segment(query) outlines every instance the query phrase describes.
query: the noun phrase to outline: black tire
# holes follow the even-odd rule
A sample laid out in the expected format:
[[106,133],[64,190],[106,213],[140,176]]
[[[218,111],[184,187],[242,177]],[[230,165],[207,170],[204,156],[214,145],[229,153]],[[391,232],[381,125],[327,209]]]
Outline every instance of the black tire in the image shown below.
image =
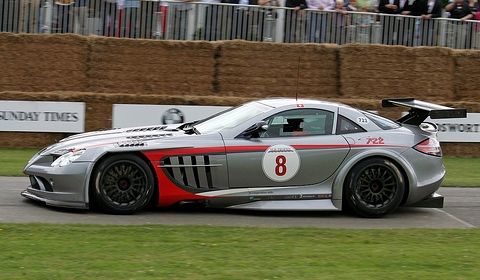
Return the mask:
[[346,206],[361,216],[372,218],[381,217],[395,210],[401,204],[405,191],[405,180],[403,175],[399,168],[392,162],[386,159],[380,158],[370,158],[359,163],[350,170],[344,184],[344,194],[343,198]]
[[111,214],[131,214],[139,211],[147,205],[151,199],[154,192],[154,177],[147,163],[138,156],[131,154],[118,154],[107,158],[99,163],[93,170],[91,185],[93,198],[99,208]]

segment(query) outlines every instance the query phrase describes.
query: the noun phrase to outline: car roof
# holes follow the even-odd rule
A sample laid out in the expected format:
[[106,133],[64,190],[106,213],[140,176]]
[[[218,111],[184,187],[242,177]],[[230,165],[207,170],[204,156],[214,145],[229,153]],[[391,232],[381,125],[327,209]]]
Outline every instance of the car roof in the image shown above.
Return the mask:
[[313,99],[306,99],[302,98],[298,99],[292,98],[268,98],[266,99],[262,99],[255,101],[275,108],[296,104],[309,105],[327,105],[332,106],[343,107],[352,109],[352,107],[338,102],[329,101]]

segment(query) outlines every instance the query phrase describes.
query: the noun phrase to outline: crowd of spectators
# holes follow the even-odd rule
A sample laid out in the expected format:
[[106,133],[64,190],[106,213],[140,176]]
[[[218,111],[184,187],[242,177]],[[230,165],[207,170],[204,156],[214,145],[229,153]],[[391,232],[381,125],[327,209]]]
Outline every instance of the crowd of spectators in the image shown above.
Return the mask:
[[[456,34],[463,47],[469,48],[474,44],[475,38],[468,38],[467,34],[480,34],[479,26],[472,24],[463,24],[468,20],[480,20],[480,13],[477,17],[478,4],[476,0],[452,0],[444,8],[440,0],[285,0],[281,2],[277,0],[197,0],[201,2],[215,4],[237,4],[228,6],[206,5],[204,16],[204,25],[193,39],[202,39],[212,41],[222,39],[239,39],[261,41],[271,39],[273,27],[278,17],[278,8],[283,3],[285,8],[283,16],[283,43],[298,42],[334,43],[351,42],[351,27],[355,27],[355,42],[364,43],[372,42],[372,26],[376,21],[380,24],[382,32],[380,42],[384,44],[421,45],[433,46],[437,44],[438,36],[438,23],[430,19],[442,17],[443,8],[448,17],[459,20],[450,23],[451,32]],[[167,7],[170,23],[168,31],[172,34],[168,39],[187,40],[190,13],[194,9],[193,0],[181,0],[173,2],[130,0],[50,0],[54,19],[51,28],[52,33],[73,33],[89,35],[86,19],[94,17],[99,19],[98,35],[136,38],[140,37],[147,38],[154,36],[153,31],[160,20],[160,29],[156,31],[163,36],[167,31]],[[18,10],[18,24],[16,28],[18,32],[33,33],[41,32],[41,9],[46,0],[3,0],[3,21],[0,26],[0,31],[10,31],[14,24],[5,22],[8,17],[15,18],[7,9]],[[229,23],[228,35],[220,38],[220,30],[224,30],[225,22]],[[252,6],[262,13],[255,13],[255,25],[252,24]],[[255,32],[255,38],[250,35]]]

